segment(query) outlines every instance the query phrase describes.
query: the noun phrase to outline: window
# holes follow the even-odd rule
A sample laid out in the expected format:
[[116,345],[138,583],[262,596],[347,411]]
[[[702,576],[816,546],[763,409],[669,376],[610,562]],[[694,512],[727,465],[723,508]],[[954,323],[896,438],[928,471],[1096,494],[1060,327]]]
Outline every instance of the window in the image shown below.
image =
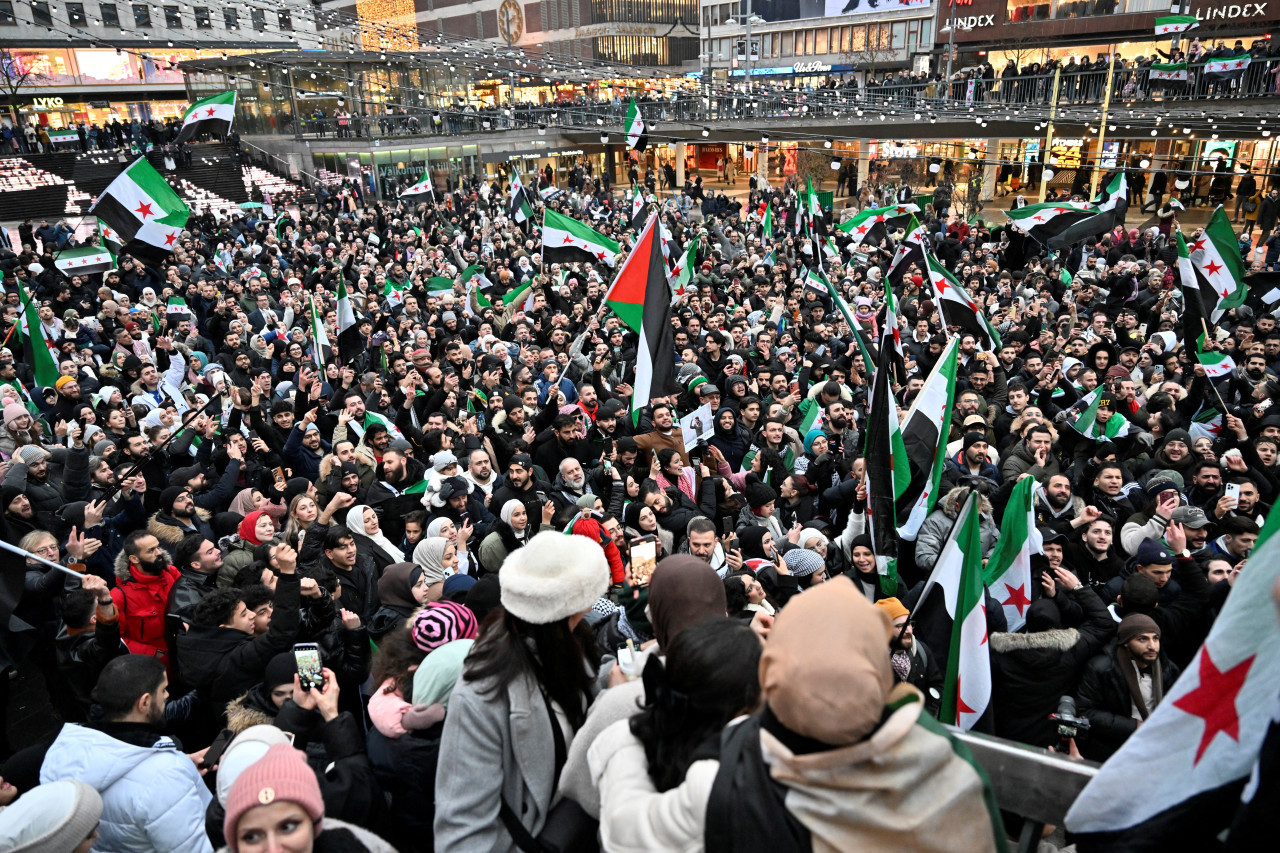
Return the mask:
[[17,22],[14,16],[13,3],[9,0],[0,0],[0,26],[16,26]]
[[237,30],[239,27],[237,10],[229,8],[224,8],[224,22],[226,30]]
[[814,53],[818,55],[825,55],[828,51],[828,32],[825,27],[816,31]]
[[120,25],[117,8],[116,4],[99,4],[99,12],[104,27],[114,27],[118,28]]
[[286,31],[290,31],[293,29],[290,10],[281,10],[277,12],[278,24],[280,30]]
[[52,26],[52,21],[49,4],[46,2],[31,2],[33,22],[34,24],[47,27]]
[[151,28],[150,11],[148,5],[138,4],[132,6],[134,16],[135,26],[142,28]]
[[182,22],[179,7],[175,6],[165,6],[164,11],[166,26],[171,29],[182,29]]
[[793,55],[794,36],[794,32],[785,32],[778,35],[781,42],[781,49],[780,53],[782,57],[789,57]]
[[252,28],[259,33],[265,31],[265,11],[261,9],[250,9]]
[[194,12],[195,20],[197,28],[204,29],[212,28],[210,12],[207,7],[195,7]]
[[851,49],[851,31],[853,29],[849,26],[840,27],[840,53],[848,53]]
[[[813,55],[814,35],[814,31],[810,30],[806,30],[804,33],[804,48],[803,52],[805,56]],[[796,53],[800,53],[798,49]]]
[[84,7],[82,3],[67,3],[66,8],[69,22],[75,25],[83,25],[86,21]]
[[865,52],[867,49],[867,27],[860,25],[852,26],[852,37],[851,48],[853,52]]

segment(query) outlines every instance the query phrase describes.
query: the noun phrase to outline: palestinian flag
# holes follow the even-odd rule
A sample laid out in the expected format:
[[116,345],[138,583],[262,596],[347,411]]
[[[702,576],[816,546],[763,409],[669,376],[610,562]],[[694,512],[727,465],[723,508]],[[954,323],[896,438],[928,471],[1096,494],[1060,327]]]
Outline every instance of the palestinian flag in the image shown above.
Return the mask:
[[356,320],[348,291],[347,291],[344,278],[339,277],[336,302],[337,326],[340,334],[356,324]]
[[1203,67],[1203,76],[1206,81],[1224,81],[1238,79],[1243,76],[1244,72],[1251,64],[1251,58],[1248,54],[1239,56],[1227,57],[1207,61]]
[[977,337],[979,348],[991,352],[999,351],[1001,340],[997,331],[989,322],[983,311],[969,296],[960,284],[927,249],[924,253],[929,281],[936,297],[935,301],[945,327],[958,326],[961,333],[970,333]]
[[939,722],[970,730],[981,720],[991,703],[992,683],[985,608],[978,494],[970,491],[921,595],[916,608],[918,612],[935,586],[941,589],[946,614],[952,622]]
[[1035,524],[1034,497],[1036,487],[1040,484],[1032,477],[1024,477],[1015,484],[1001,522],[1000,536],[984,570],[984,582],[991,594],[1001,605],[1007,621],[1009,632],[1018,632],[1026,623],[1026,611],[1030,604],[1033,587],[1031,564],[1032,555],[1043,554],[1043,538]]
[[524,187],[518,174],[514,174],[510,187],[510,203],[508,215],[517,224],[525,222],[533,217],[533,210]]
[[645,221],[648,216],[648,206],[644,198],[643,193],[639,187],[633,184],[632,189],[632,194],[629,226],[637,231],[643,229]]
[[1211,215],[1208,226],[1189,248],[1191,266],[1196,275],[1208,322],[1217,323],[1226,312],[1243,304],[1247,296],[1247,287],[1244,282],[1246,272],[1232,224],[1223,207],[1219,206]]
[[628,149],[638,152],[643,152],[648,146],[648,128],[642,116],[634,98],[632,98],[629,103],[624,120],[624,128]]
[[392,308],[404,304],[405,293],[408,289],[408,283],[395,282],[387,278],[384,284],[384,295],[387,300],[390,307]]
[[201,133],[210,133],[216,136],[224,136],[229,132],[234,118],[236,102],[236,94],[234,89],[193,102],[184,114],[183,121],[175,143],[184,142]]
[[903,277],[908,269],[913,265],[921,269],[925,269],[924,251],[925,230],[912,215],[907,228],[907,234],[898,245],[893,259],[886,275],[890,285],[887,290],[894,286],[900,286]]
[[[614,266],[620,250],[619,244],[582,222],[548,209],[544,211],[542,238],[542,258],[544,266],[558,262],[562,264],[586,261]],[[660,248],[657,255],[661,260],[662,254]]]
[[115,261],[111,252],[106,247],[86,246],[85,247],[69,248],[58,252],[55,257],[55,266],[68,275],[87,275],[106,271],[115,268]]
[[635,246],[620,269],[605,301],[625,324],[639,334],[631,406],[633,424],[637,423],[641,409],[649,405],[652,399],[679,393],[682,389],[675,376],[672,312],[665,265],[658,238],[657,217],[651,217]]
[[897,565],[898,549],[897,520],[900,509],[908,500],[907,495],[911,474],[897,412],[897,401],[891,391],[892,377],[891,347],[882,346],[874,378],[867,424],[865,453],[867,482],[866,516],[882,590],[886,595],[897,596],[899,582]]
[[90,209],[125,244],[133,243],[144,249],[166,253],[174,249],[190,214],[188,207],[160,174],[143,158],[139,158],[108,185]]
[[898,516],[898,534],[903,540],[914,541],[923,522],[932,511],[939,496],[947,461],[946,449],[950,433],[957,379],[958,337],[952,335],[935,366],[914,400],[902,426],[903,441],[911,471],[910,505]]
[[1114,401],[1109,393],[1099,386],[1076,405],[1084,407],[1071,426],[1083,435],[1103,442],[1127,435],[1135,429],[1129,421],[1114,410],[1105,423],[1098,421],[1098,411],[1103,400]]
[[314,295],[310,299],[309,311],[310,315],[310,327],[312,338],[313,355],[318,370],[323,373],[325,365],[325,350],[331,349],[325,328],[323,323],[322,316],[316,306]]
[[1050,238],[1047,244],[1048,248],[1058,251],[1091,237],[1097,237],[1112,230],[1118,221],[1123,221],[1128,204],[1128,188],[1125,173],[1121,170],[1112,175],[1097,197],[1091,203],[1095,211],[1094,215],[1071,224],[1058,234]]
[[1015,209],[1011,209],[1006,212],[1009,222],[1043,245],[1047,245],[1050,240],[1066,232],[1072,226],[1094,216],[1099,212],[1090,205],[1078,202],[1056,202],[1030,205]]
[[1188,64],[1184,62],[1178,63],[1162,63],[1152,64],[1149,69],[1149,78],[1153,83],[1157,82],[1164,83],[1168,82],[1185,83],[1189,80]]
[[844,223],[839,225],[838,229],[854,238],[855,246],[867,241],[878,243],[886,234],[886,224],[920,211],[919,205],[908,203],[863,210]]
[[57,341],[51,330],[47,329],[39,316],[38,309],[31,294],[26,292],[22,318],[24,359],[32,368],[35,386],[42,388],[53,387],[60,375],[53,351],[57,350]]
[[432,276],[427,279],[426,284],[426,289],[429,293],[434,292],[443,292],[452,290],[454,282],[452,278],[445,276]]
[[1187,15],[1173,15],[1169,16],[1159,16],[1155,18],[1154,34],[1158,36],[1180,33],[1199,27],[1199,21],[1195,16]]
[[[1273,783],[1274,754],[1259,756],[1269,730],[1275,727],[1280,689],[1280,633],[1271,590],[1280,576],[1280,510],[1271,510],[1245,570],[1241,573],[1201,648],[1146,721],[1101,768],[1076,799],[1066,817],[1066,828],[1076,835],[1081,850],[1258,850],[1266,847],[1220,843],[1219,835],[1233,824],[1244,789],[1246,801],[1253,800],[1260,781],[1264,794]],[[1143,796],[1132,796],[1135,777],[1144,779]],[[1273,799],[1260,801],[1274,809]]]
[[429,174],[424,174],[419,181],[403,190],[398,196],[401,197],[419,195],[427,195],[434,199],[435,191]]

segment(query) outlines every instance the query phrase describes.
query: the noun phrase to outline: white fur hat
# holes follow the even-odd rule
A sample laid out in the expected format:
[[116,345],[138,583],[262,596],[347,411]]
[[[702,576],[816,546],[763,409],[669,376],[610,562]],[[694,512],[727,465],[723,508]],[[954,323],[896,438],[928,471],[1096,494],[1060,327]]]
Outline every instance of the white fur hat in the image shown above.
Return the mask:
[[607,559],[601,545],[584,536],[568,535],[553,531],[544,531],[536,535],[523,547],[511,553],[501,567],[501,605],[516,617],[532,624],[547,624],[587,610],[607,591],[610,577]]

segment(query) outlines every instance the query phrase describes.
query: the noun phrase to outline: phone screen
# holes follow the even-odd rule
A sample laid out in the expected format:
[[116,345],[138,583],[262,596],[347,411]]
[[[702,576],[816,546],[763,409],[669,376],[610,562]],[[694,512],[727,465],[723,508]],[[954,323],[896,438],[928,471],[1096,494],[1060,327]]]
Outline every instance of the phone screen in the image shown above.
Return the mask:
[[722,519],[722,534],[726,536],[730,535],[734,529],[734,522],[732,518],[726,518],[728,517]]
[[313,688],[321,688],[323,684],[320,655],[318,646],[314,644],[299,644],[294,646],[294,654],[299,676],[300,685],[304,691]]
[[631,546],[631,573],[630,582],[632,586],[644,586],[648,584],[656,567],[656,541],[639,541]]

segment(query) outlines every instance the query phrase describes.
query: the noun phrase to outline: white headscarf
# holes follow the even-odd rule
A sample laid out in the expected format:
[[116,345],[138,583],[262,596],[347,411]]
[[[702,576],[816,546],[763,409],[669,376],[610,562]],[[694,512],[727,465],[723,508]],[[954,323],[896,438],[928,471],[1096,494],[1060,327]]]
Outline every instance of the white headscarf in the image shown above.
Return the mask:
[[355,505],[349,511],[346,518],[346,524],[349,530],[373,541],[377,547],[390,556],[392,563],[400,563],[405,561],[403,552],[386,538],[379,528],[378,534],[370,534],[366,530],[363,513],[371,508],[366,505]]

